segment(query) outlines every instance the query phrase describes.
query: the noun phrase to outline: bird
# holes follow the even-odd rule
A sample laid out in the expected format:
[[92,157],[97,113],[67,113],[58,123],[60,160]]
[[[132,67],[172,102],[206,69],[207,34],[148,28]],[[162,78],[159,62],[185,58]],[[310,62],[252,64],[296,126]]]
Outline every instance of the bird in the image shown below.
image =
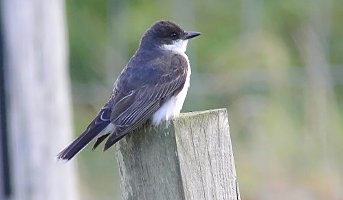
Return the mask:
[[93,140],[95,140],[93,150],[108,137],[104,145],[104,152],[127,134],[148,122],[157,127],[161,122],[170,120],[179,115],[186,97],[188,89],[190,85],[190,78],[191,70],[189,60],[186,51],[188,40],[199,36],[200,32],[190,31],[186,31],[173,21],[167,20],[162,20],[154,23],[143,35],[140,41],[138,48],[118,77],[114,84],[114,88],[107,102],[101,109],[97,115],[80,136],[58,154],[57,158],[63,160],[70,160]]

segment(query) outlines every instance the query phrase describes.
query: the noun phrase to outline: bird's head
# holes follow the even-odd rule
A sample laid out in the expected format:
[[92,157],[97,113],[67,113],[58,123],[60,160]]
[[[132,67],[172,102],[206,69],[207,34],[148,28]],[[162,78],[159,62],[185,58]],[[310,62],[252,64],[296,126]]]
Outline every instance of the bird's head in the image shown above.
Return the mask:
[[142,39],[141,44],[142,45],[158,47],[163,49],[175,51],[184,53],[186,50],[188,40],[195,37],[200,35],[200,33],[198,32],[186,31],[184,30],[178,25],[173,22],[164,20],[165,21],[159,21],[155,23],[152,27],[147,30]]

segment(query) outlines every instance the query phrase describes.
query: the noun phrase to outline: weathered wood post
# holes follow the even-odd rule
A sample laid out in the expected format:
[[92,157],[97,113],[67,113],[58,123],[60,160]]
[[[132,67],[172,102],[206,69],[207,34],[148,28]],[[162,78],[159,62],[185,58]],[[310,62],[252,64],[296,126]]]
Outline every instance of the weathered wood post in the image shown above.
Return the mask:
[[121,185],[122,195],[124,200],[134,199],[147,200],[157,199],[161,200],[168,199],[174,200],[178,199],[193,200],[217,199],[222,200],[236,200],[240,198],[230,138],[228,121],[226,109],[215,110],[199,112],[186,113],[169,123],[156,128],[146,126],[123,138],[116,146],[118,160],[121,179]]

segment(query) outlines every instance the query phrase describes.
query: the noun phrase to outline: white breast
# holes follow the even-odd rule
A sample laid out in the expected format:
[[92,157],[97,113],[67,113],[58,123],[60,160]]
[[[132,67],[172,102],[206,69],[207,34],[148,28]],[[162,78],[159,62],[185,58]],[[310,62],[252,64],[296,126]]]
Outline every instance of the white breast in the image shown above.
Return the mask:
[[152,123],[153,125],[157,125],[164,121],[172,119],[177,116],[178,116],[181,110],[187,94],[188,89],[190,85],[190,78],[191,70],[188,57],[185,53],[188,41],[180,40],[171,45],[165,45],[161,48],[167,49],[165,50],[170,50],[181,55],[185,57],[187,61],[188,68],[186,80],[183,88],[177,95],[172,97],[168,100],[153,114],[152,119]]

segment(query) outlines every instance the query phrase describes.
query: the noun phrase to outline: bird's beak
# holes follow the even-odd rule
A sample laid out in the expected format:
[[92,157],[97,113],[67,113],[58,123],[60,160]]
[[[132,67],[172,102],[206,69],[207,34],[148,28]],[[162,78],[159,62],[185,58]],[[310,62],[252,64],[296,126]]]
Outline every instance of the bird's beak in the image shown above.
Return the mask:
[[197,32],[187,31],[189,32],[185,32],[184,40],[186,40],[199,36],[200,34],[201,33]]

